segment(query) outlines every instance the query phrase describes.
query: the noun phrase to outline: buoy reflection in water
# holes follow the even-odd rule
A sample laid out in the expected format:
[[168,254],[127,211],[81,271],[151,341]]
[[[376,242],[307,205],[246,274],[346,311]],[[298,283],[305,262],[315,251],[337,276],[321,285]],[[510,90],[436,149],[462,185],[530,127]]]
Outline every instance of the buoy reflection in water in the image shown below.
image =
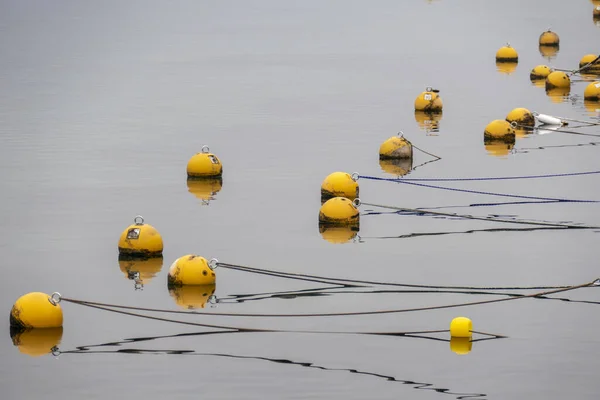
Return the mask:
[[415,111],[415,119],[420,129],[424,130],[428,135],[433,135],[439,133],[439,128],[440,122],[442,118],[443,112],[436,113],[432,113],[421,111]]
[[559,52],[559,47],[558,45],[554,46],[546,45],[539,45],[539,51],[542,57],[546,58],[549,62],[556,58]]
[[119,256],[119,260],[118,261],[120,270],[124,273],[126,278],[134,281],[134,288],[137,290],[141,290],[145,284],[149,283],[151,279],[155,277],[161,270],[163,265],[163,257],[140,258],[136,258]]
[[193,194],[197,199],[201,200],[201,205],[208,205],[211,200],[215,200],[217,193],[221,191],[223,183],[222,177],[212,178],[201,178],[189,177],[187,180],[187,186],[189,193]]
[[11,327],[10,330],[10,335],[13,343],[21,353],[26,354],[33,357],[37,357],[51,353],[57,348],[61,341],[63,332],[63,327],[49,328],[42,328],[22,329]]
[[357,237],[359,230],[359,224],[344,226],[332,226],[324,224],[319,224],[319,231],[323,239],[331,243],[336,244],[341,244],[353,241]]
[[488,153],[490,155],[498,157],[505,157],[509,155],[514,147],[515,143],[515,139],[513,137],[512,141],[509,139],[504,140],[502,139],[484,139],[484,146]]
[[206,304],[212,301],[211,299],[214,298],[214,293],[216,289],[216,284],[199,285],[168,286],[169,293],[177,305],[185,309],[200,309],[205,308]]
[[551,102],[556,103],[561,103],[569,101],[570,89],[571,88],[565,88],[555,87],[557,88],[548,89],[547,88],[546,93]]
[[459,355],[465,355],[471,352],[472,348],[472,341],[470,337],[451,337],[450,342],[450,347],[451,351]]
[[413,161],[411,157],[407,159],[380,159],[379,164],[383,172],[397,177],[407,175],[411,171],[413,166]]
[[496,62],[497,71],[501,73],[509,75],[513,73],[516,69],[518,64],[517,62]]

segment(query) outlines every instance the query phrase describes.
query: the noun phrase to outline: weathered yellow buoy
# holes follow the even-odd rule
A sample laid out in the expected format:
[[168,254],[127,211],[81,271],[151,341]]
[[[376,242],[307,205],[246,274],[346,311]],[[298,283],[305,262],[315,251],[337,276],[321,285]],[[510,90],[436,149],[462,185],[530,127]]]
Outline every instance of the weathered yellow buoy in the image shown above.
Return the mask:
[[214,283],[213,284],[201,285],[168,286],[169,293],[177,305],[185,309],[198,309],[205,308],[207,302],[212,300],[216,287]]
[[539,38],[539,44],[545,46],[558,46],[559,44],[559,35],[554,32],[552,32],[549,28],[548,30],[542,33]]
[[484,139],[501,139],[510,141],[514,141],[515,136],[515,132],[513,128],[510,123],[505,120],[494,120],[487,125],[484,131]]
[[416,111],[421,111],[431,113],[437,113],[442,112],[443,107],[443,103],[441,98],[439,95],[439,90],[433,89],[431,87],[427,87],[425,91],[420,94],[415,100],[414,107]]
[[600,81],[596,81],[589,84],[588,85],[585,89],[584,94],[584,99],[587,100],[596,101],[600,101]]
[[533,128],[535,125],[535,119],[532,113],[528,109],[524,108],[515,108],[506,116],[506,121],[510,123],[515,122],[518,126],[523,127],[528,127]]
[[118,260],[120,269],[125,275],[125,277],[135,282],[135,288],[140,289],[159,273],[161,271],[163,264],[163,258],[162,256],[147,258],[136,258],[119,256],[119,262]]
[[504,74],[509,75],[513,73],[516,69],[518,64],[517,62],[496,62],[497,71]]
[[428,133],[433,132],[439,132],[439,127],[442,116],[442,112],[434,113],[422,111],[415,111],[415,119],[420,129],[424,130]]
[[203,146],[201,152],[192,156],[187,165],[187,173],[188,177],[220,177],[222,174],[222,164],[217,156],[209,152],[208,146]]
[[175,260],[170,267],[168,274],[168,286],[197,285],[206,285],[215,284],[216,276],[213,269],[216,265],[216,260],[212,258],[211,264],[203,257],[196,255],[186,255]]
[[512,141],[507,140],[489,139],[484,139],[484,145],[489,155],[500,157],[504,157],[509,155],[515,144],[515,139]]
[[345,197],[351,200],[353,200],[359,196],[358,173],[349,174],[344,172],[334,172],[327,176],[321,184],[321,199],[324,201],[336,197]]
[[379,165],[383,172],[396,176],[403,176],[407,174],[412,170],[413,164],[413,158],[407,159],[379,159]]
[[497,51],[496,56],[496,61],[499,62],[511,62],[515,63],[518,62],[518,54],[516,50],[508,44],[507,45],[502,47]]
[[341,244],[349,242],[356,238],[359,231],[358,226],[354,225],[334,226],[319,224],[319,231],[323,239],[331,243],[336,244]]
[[382,143],[379,150],[379,159],[411,159],[413,154],[413,147],[411,143],[406,139],[402,136],[392,136]]
[[546,77],[554,70],[549,67],[545,65],[538,65],[531,70],[530,75],[530,80],[539,80],[546,79]]
[[450,337],[450,347],[451,351],[459,355],[465,355],[469,353],[472,349],[472,344],[471,337]]
[[21,353],[34,357],[38,357],[44,355],[54,352],[57,348],[62,338],[63,331],[63,327],[46,328],[20,329],[11,327],[10,334],[14,346],[16,346]]
[[213,178],[210,177],[206,178],[187,178],[187,185],[188,191],[205,204],[215,199],[215,195],[222,189],[223,182],[221,177]]
[[456,317],[451,321],[450,326],[450,331],[451,337],[461,337],[468,338],[472,336],[472,322],[469,318],[463,317]]
[[27,329],[32,328],[55,328],[62,327],[63,319],[63,315],[62,310],[59,304],[60,300],[60,294],[55,293],[51,296],[41,292],[33,292],[22,296],[16,301],[12,308],[10,315],[10,325],[17,328]]
[[126,255],[134,257],[152,257],[161,255],[163,250],[163,244],[162,237],[154,227],[148,224],[144,224],[144,220],[142,216],[136,216],[134,219],[134,224],[126,228],[122,233],[119,240],[118,248],[121,255]]
[[547,88],[546,93],[550,100],[554,103],[561,103],[565,102],[569,100],[570,90],[569,86],[565,88],[556,88],[548,89]]
[[325,202],[321,207],[319,214],[319,223],[326,225],[355,225],[359,223],[359,211],[357,207],[360,203],[360,201],[357,197],[354,202],[344,197],[335,197]]
[[554,71],[546,77],[546,89],[561,88],[570,88],[570,78],[565,72],[561,71]]
[[597,54],[587,54],[581,58],[579,63],[579,67],[582,73],[593,74],[600,74],[600,61]]

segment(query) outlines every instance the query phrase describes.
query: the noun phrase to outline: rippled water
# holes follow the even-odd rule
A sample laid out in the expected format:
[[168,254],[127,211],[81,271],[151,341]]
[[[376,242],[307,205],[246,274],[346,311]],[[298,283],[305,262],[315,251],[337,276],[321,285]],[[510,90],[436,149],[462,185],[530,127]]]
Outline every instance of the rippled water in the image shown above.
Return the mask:
[[[124,305],[185,311],[192,306],[207,313],[310,314],[392,310],[504,298],[505,290],[440,289],[425,286],[504,287],[577,285],[598,278],[595,230],[538,229],[534,226],[396,212],[368,203],[476,216],[600,226],[596,203],[489,204],[520,201],[509,198],[360,178],[361,231],[319,230],[320,184],[333,171],[359,172],[363,176],[392,178],[412,168],[407,178],[492,177],[598,171],[598,137],[546,130],[518,135],[514,145],[483,143],[484,126],[517,107],[565,118],[598,121],[600,105],[582,100],[587,77],[575,78],[569,94],[550,95],[529,80],[529,70],[539,64],[573,70],[583,55],[598,52],[598,29],[591,1],[378,1],[283,2],[268,0],[251,2],[143,1],[91,3],[71,1],[4,2],[0,16],[0,120],[1,247],[4,273],[0,295],[7,315],[16,299],[29,291],[60,292],[64,297]],[[395,398],[588,399],[597,398],[598,292],[594,287],[549,296],[573,301],[525,299],[461,308],[387,314],[294,318],[151,315],[183,321],[281,332],[211,333],[211,329],[118,314],[64,302],[64,330],[27,333],[11,341],[8,314],[1,324],[6,336],[0,343],[2,398],[103,398]],[[597,174],[544,179],[420,183],[475,191],[569,199],[600,200]],[[227,263],[293,274],[376,282],[358,287],[217,268],[217,287],[169,291],[166,283],[169,264],[190,252]],[[165,244],[163,258],[142,262],[118,261],[117,238],[139,213],[162,234]],[[354,334],[446,330],[452,318],[462,315],[472,318],[475,330],[508,337],[471,343],[449,343],[448,332],[404,336]],[[185,164],[205,144],[224,164],[223,181],[187,182]],[[379,163],[378,145],[400,130],[417,147],[442,159],[417,151],[412,164]],[[414,114],[413,99],[428,86],[439,89],[444,102],[443,115]],[[538,36],[549,27],[561,36],[560,48],[554,55],[538,48]],[[495,51],[508,42],[520,53],[518,65],[495,65]],[[599,136],[598,127],[577,128],[575,122],[562,129]],[[383,283],[401,283],[423,287],[390,286]]]

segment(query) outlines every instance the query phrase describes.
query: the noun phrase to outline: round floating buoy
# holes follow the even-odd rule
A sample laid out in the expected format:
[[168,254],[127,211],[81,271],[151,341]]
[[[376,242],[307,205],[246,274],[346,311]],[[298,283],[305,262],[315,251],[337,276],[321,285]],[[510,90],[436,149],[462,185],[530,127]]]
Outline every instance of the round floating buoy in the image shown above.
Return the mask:
[[516,70],[518,63],[514,62],[496,62],[497,71],[504,74],[509,75],[513,73]]
[[188,286],[190,285],[178,286],[168,286],[169,293],[175,301],[176,304],[182,308],[187,309],[200,309],[205,308],[207,302],[209,302],[214,294],[217,285],[213,284]]
[[383,172],[396,176],[403,176],[407,174],[411,171],[413,166],[413,162],[412,157],[408,159],[379,159],[379,165]]
[[16,301],[12,308],[10,315],[10,325],[17,328],[27,329],[32,328],[55,328],[62,327],[63,319],[63,315],[62,310],[59,304],[60,300],[60,296],[57,292],[51,296],[41,292],[33,292],[22,296]]
[[548,30],[542,33],[539,38],[539,44],[545,46],[559,46],[559,35],[554,32],[552,32],[549,28]]
[[161,256],[163,249],[163,244],[162,237],[154,227],[148,224],[144,224],[144,220],[142,216],[136,216],[134,219],[134,224],[126,228],[122,233],[120,237],[118,247],[120,254],[133,257],[150,257]]
[[414,105],[415,111],[420,111],[432,113],[437,113],[442,112],[443,107],[443,103],[441,98],[439,95],[439,90],[433,89],[431,87],[427,87],[425,91],[420,94],[416,99]]
[[595,61],[598,59],[598,55],[594,54],[588,54],[583,56],[579,63],[579,69],[586,67],[580,71],[582,72],[580,73],[595,74],[600,73],[600,61]]
[[451,337],[450,342],[450,347],[451,351],[459,355],[465,355],[469,353],[472,349],[472,344],[471,337]]
[[531,70],[530,75],[530,80],[537,80],[546,79],[553,71],[554,70],[545,65],[538,65]]
[[531,128],[535,126],[535,119],[532,113],[528,109],[524,108],[515,108],[506,116],[506,121],[510,123],[515,122],[518,126],[525,127],[531,127]]
[[[204,285],[215,284],[216,276],[208,261],[203,257],[195,255],[186,255],[175,260],[170,267],[168,274],[168,286],[197,285]],[[214,258],[211,262],[213,263]]]
[[319,231],[323,239],[331,243],[336,244],[341,244],[349,242],[353,240],[357,235],[359,231],[358,227],[355,225],[338,226],[334,226],[319,224]]
[[207,203],[211,200],[215,200],[215,196],[222,188],[223,181],[221,177],[216,178],[212,178],[187,178],[187,185],[188,191],[201,201]]
[[515,132],[513,128],[510,123],[505,120],[494,120],[487,125],[484,131],[484,138],[497,140],[501,139],[510,141],[514,141],[515,136]]
[[217,156],[209,152],[208,146],[203,146],[201,152],[192,156],[187,165],[187,173],[188,177],[220,177],[222,174],[222,165]]
[[561,103],[569,101],[570,89],[569,87],[565,88],[556,88],[548,89],[547,88],[546,93],[550,100],[554,103]]
[[356,173],[351,175],[344,172],[334,172],[325,178],[321,185],[321,199],[324,201],[336,197],[344,197],[353,200],[359,196],[358,174]]
[[451,337],[459,337],[468,338],[472,336],[472,322],[469,318],[463,317],[456,317],[451,321],[450,326],[450,331]]
[[585,89],[584,94],[584,99],[587,100],[596,101],[600,101],[600,81],[590,83]]
[[118,261],[120,269],[128,279],[135,281],[136,289],[143,287],[143,285],[149,283],[151,279],[155,277],[161,270],[163,265],[163,258],[162,256],[147,258],[140,258],[124,257],[120,256]]
[[439,132],[439,124],[442,117],[442,112],[435,113],[420,111],[415,111],[415,119],[420,129],[426,131],[427,133],[432,132]]
[[406,139],[402,136],[394,136],[389,138],[381,144],[379,151],[379,159],[411,159],[413,154],[413,148],[411,143]]
[[63,327],[50,328],[22,329],[11,327],[10,330],[10,335],[14,346],[18,348],[19,352],[33,357],[37,357],[51,353],[58,347],[62,339],[63,331]]
[[514,147],[516,139],[512,141],[504,140],[484,139],[484,146],[487,150],[488,154],[497,157],[503,157],[508,156]]
[[516,50],[508,44],[507,45],[502,47],[497,51],[496,56],[496,61],[499,62],[511,62],[515,63],[518,62],[518,54]]
[[349,225],[358,224],[359,220],[359,211],[357,207],[361,202],[358,198],[353,201],[343,197],[335,197],[325,202],[321,207],[319,214],[319,223],[326,225]]
[[570,88],[571,82],[569,76],[565,72],[559,71],[555,71],[551,73],[546,77],[546,89],[563,88]]

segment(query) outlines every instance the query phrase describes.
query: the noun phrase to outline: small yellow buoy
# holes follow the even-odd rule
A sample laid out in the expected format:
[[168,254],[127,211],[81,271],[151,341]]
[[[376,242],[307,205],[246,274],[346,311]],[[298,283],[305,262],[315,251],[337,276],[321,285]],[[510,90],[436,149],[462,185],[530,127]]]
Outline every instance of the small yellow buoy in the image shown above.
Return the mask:
[[439,132],[439,127],[442,116],[442,112],[436,113],[427,112],[423,111],[415,111],[415,119],[420,129],[424,130],[428,133],[433,132]]
[[344,172],[334,172],[325,178],[321,185],[321,199],[324,201],[336,197],[345,197],[351,200],[353,200],[359,196],[358,173],[349,174]]
[[215,195],[222,189],[223,182],[221,177],[213,178],[210,177],[206,178],[187,178],[187,185],[188,191],[192,194],[198,199],[202,201],[202,204],[208,204],[210,201],[215,199]]
[[511,142],[506,140],[484,139],[484,145],[489,155],[500,157],[504,157],[510,154],[511,150],[513,149],[515,144],[515,139]]
[[325,202],[321,207],[319,214],[319,223],[326,225],[357,225],[359,222],[359,211],[357,207],[361,201],[357,198],[353,201],[343,197],[335,197]]
[[593,54],[588,54],[583,56],[579,63],[579,67],[582,73],[593,74],[600,74],[600,60],[598,60],[599,55]]
[[506,121],[510,123],[515,122],[518,126],[522,127],[526,127],[533,128],[535,125],[535,119],[532,113],[528,109],[524,108],[515,108],[506,116]]
[[349,242],[356,238],[359,231],[358,226],[354,225],[338,226],[334,226],[319,224],[319,231],[323,239],[331,243],[336,244],[341,244]]
[[570,88],[570,84],[571,84],[569,76],[565,72],[561,71],[555,71],[551,73],[546,77],[546,89],[563,88]]
[[546,79],[548,75],[553,72],[553,69],[545,65],[538,65],[531,70],[530,75],[530,80],[539,80]]
[[187,173],[188,177],[220,177],[222,174],[222,164],[217,156],[209,152],[208,146],[203,146],[201,152],[192,156],[187,165]]
[[118,248],[121,255],[126,255],[134,257],[152,257],[161,255],[163,250],[163,244],[162,237],[154,227],[148,224],[144,224],[144,220],[142,216],[136,216],[134,219],[134,224],[126,228],[122,233],[119,240]]
[[596,101],[600,101],[600,81],[596,81],[589,84],[588,85],[585,89],[584,94],[584,99],[587,100]]
[[516,50],[508,44],[507,45],[502,47],[497,51],[496,56],[496,61],[499,62],[511,62],[515,63],[518,62],[518,54]]
[[408,159],[380,159],[379,164],[382,171],[388,174],[393,175],[397,177],[407,175],[411,171],[413,166],[413,162],[412,157]]
[[472,322],[469,318],[463,317],[456,317],[451,321],[450,326],[450,331],[451,337],[459,337],[468,338],[472,336]]
[[472,344],[471,337],[450,337],[450,347],[451,351],[459,355],[465,355],[469,353],[472,349]]
[[21,353],[34,357],[38,357],[55,351],[60,343],[63,333],[63,327],[46,328],[20,329],[11,327],[10,334],[14,346],[16,346]]
[[10,315],[10,325],[17,328],[29,329],[30,328],[55,328],[62,327],[63,319],[63,315],[62,310],[59,304],[60,300],[60,294],[54,292],[51,296],[41,292],[33,292],[22,296],[16,301],[12,308]]
[[515,132],[513,128],[510,123],[505,120],[494,120],[487,125],[484,131],[484,139],[492,139],[501,140],[514,141],[515,136]]
[[416,99],[414,105],[415,111],[421,111],[431,113],[437,113],[442,112],[443,107],[443,103],[441,98],[439,95],[439,90],[427,87],[425,91],[420,94]]
[[212,300],[216,287],[214,283],[213,284],[189,286],[191,285],[175,286],[171,285],[168,289],[170,294],[175,301],[176,304],[182,308],[187,309],[200,309],[205,308],[207,302]]
[[548,30],[542,33],[539,38],[539,44],[545,46],[559,46],[559,35],[554,32],[552,32],[549,28]]
[[159,273],[161,271],[163,264],[163,257],[139,258],[126,257],[120,256],[118,261],[120,269],[125,275],[125,277],[135,282],[135,288],[140,289]]
[[203,257],[195,255],[186,255],[175,260],[168,271],[168,286],[197,285],[206,285],[215,284],[216,276],[213,270],[217,263],[216,259],[212,259],[210,263]]
[[550,100],[554,103],[561,103],[565,102],[569,100],[570,90],[569,86],[565,88],[556,88],[548,89],[547,88],[546,93]]
[[[392,136],[382,143],[379,150],[379,159],[411,159],[413,155],[413,147],[411,143],[406,139],[402,136]],[[403,134],[399,131],[399,135]]]

